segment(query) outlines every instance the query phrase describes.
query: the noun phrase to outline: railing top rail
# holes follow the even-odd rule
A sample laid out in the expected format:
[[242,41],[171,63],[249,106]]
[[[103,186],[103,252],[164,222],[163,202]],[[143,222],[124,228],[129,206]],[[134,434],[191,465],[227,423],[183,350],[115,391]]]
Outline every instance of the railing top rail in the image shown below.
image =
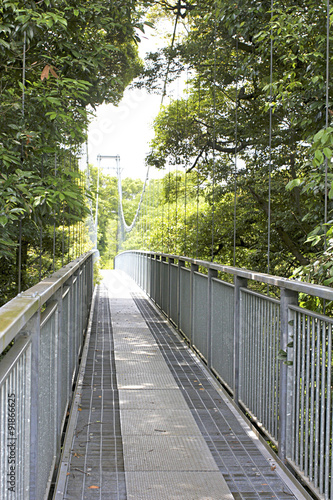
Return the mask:
[[27,323],[34,314],[80,267],[89,257],[95,253],[95,250],[91,250],[62,268],[49,277],[40,282],[36,285],[18,295],[10,301],[0,308],[0,355],[3,351],[19,332]]
[[297,280],[280,277],[230,266],[227,266],[202,260],[195,259],[183,256],[180,256],[151,251],[135,250],[128,250],[117,255],[134,252],[141,254],[175,259],[204,267],[208,269],[212,269],[229,274],[251,280],[260,282],[279,287],[329,300],[333,300],[333,289],[329,287],[321,285],[317,285]]

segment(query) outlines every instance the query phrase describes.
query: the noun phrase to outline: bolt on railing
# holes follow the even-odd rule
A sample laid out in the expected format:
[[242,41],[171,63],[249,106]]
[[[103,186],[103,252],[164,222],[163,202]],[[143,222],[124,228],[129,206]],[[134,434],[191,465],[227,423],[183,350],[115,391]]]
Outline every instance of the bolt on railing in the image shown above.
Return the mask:
[[[280,458],[320,498],[333,499],[333,450],[332,333],[333,319],[298,306],[298,297],[300,293],[329,301],[333,301],[333,288],[316,285],[180,256],[140,251],[128,251],[118,255],[115,260],[115,267],[125,271],[141,286],[201,357],[231,395],[236,405],[255,422],[263,435],[277,447]],[[254,290],[259,285],[271,285],[280,289],[280,298],[276,299]],[[233,276],[233,284],[218,278],[218,272]],[[205,268],[206,274],[198,271]]]
[[84,255],[4,305],[0,310],[0,494],[1,500],[41,500],[47,497],[51,484],[55,466],[60,455],[61,438],[68,409],[70,404],[88,317],[88,313],[93,293],[93,269],[94,251]]

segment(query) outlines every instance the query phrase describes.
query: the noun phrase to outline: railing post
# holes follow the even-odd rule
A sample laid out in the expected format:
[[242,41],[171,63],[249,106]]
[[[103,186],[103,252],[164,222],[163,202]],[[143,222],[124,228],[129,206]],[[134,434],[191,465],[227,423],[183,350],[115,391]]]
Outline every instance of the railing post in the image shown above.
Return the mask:
[[156,286],[156,255],[152,253],[151,256],[151,298],[154,302],[155,301],[156,295],[155,296]]
[[212,279],[217,277],[218,274],[216,270],[209,268],[208,271],[208,286],[207,309],[207,364],[209,369],[211,369],[212,351]]
[[[290,429],[291,431],[291,411],[290,402],[292,398],[293,387],[292,372],[291,368],[281,360],[280,363],[280,376],[279,399],[279,423],[278,438],[279,448],[278,452],[280,458],[284,461],[287,455],[287,440],[291,440]],[[280,349],[286,353],[288,349],[287,344],[292,341],[293,337],[294,326],[290,322],[290,314],[289,305],[298,305],[298,293],[281,287],[280,308],[280,326],[281,330],[280,337]]]
[[29,492],[29,500],[36,500],[38,496],[38,432],[39,402],[39,365],[40,343],[40,309],[38,312],[32,317],[27,326],[26,330],[27,334],[31,336],[31,387],[30,410],[30,469]]
[[57,411],[56,420],[56,432],[57,438],[56,447],[57,445],[56,451],[57,457],[60,450],[60,444],[62,418],[63,416],[61,413],[62,389],[62,344],[63,340],[62,317],[62,286],[56,293],[54,299],[56,300],[57,304],[55,327],[56,331],[56,343],[57,361],[56,359],[57,367],[57,381],[56,385],[57,389],[57,393],[56,398],[57,403],[56,413]]
[[151,266],[152,278],[151,297],[155,303],[156,301],[156,254],[152,253],[151,256]]
[[155,270],[156,268],[155,275],[155,302],[159,307],[158,301],[160,294],[160,263],[159,265],[160,260],[160,256],[156,254],[155,259]]
[[241,322],[243,318],[241,318],[242,311],[241,308],[241,288],[247,288],[247,279],[234,275],[234,280],[234,385],[233,392],[234,400],[237,405],[239,404],[239,388],[240,348]]
[[94,270],[95,254],[89,257],[89,279],[88,284],[89,282],[89,304],[91,304],[92,297],[94,288]]
[[150,278],[149,273],[149,257],[148,253],[145,254],[146,266],[146,291],[145,289],[146,294],[148,294],[149,286],[149,282]]
[[145,252],[143,255],[143,289],[147,294],[147,286],[148,268],[148,260],[147,255]]
[[198,265],[194,263],[191,263],[190,284],[190,342],[192,346],[193,344],[193,339],[194,319],[194,273],[198,271]]
[[74,322],[75,324],[74,315],[74,291],[73,284],[74,280],[73,275],[67,280],[66,284],[69,288],[68,297],[68,330],[69,344],[68,348],[69,354],[68,381],[69,379],[69,400],[71,403],[72,397],[72,389],[74,378],[74,373],[75,343],[75,329]]
[[167,311],[163,311],[163,298],[162,300],[163,294],[163,290],[164,282],[163,278],[164,268],[163,262],[166,262],[166,258],[165,256],[161,256],[160,273],[160,306],[162,311],[166,313],[167,313]]
[[168,312],[167,310],[168,315],[168,319],[170,320],[171,312],[171,296],[172,292],[171,287],[171,268],[173,263],[174,265],[174,258],[170,257],[168,259],[168,308],[167,306]]
[[178,296],[177,303],[177,327],[180,331],[181,327],[181,288],[180,284],[181,280],[181,268],[186,266],[185,265],[185,261],[180,259],[179,259],[178,263],[178,267],[177,286],[177,298]]

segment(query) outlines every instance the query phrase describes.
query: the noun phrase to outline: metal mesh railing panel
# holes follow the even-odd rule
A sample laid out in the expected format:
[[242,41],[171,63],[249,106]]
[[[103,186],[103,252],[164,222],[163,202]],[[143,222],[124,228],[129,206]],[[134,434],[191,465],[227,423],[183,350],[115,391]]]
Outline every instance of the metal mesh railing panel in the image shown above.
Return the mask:
[[294,326],[293,355],[292,367],[294,380],[291,419],[291,440],[288,453],[295,464],[327,499],[333,499],[333,489],[331,485],[331,478],[333,471],[332,441],[333,435],[332,401],[332,330],[333,320],[298,308],[293,308],[291,322]]
[[190,271],[185,268],[181,268],[180,271],[180,325],[180,329],[187,339],[191,341],[191,315],[190,292]]
[[207,336],[207,317],[208,313],[207,308],[208,284],[208,277],[199,273],[195,272],[193,274],[193,324],[192,333],[193,335],[192,342],[195,347],[206,360],[208,355]]
[[279,364],[278,357],[280,337],[280,305],[278,301],[245,289],[241,289],[241,321],[240,344],[240,399],[243,404],[266,430],[273,439],[278,440],[279,376]]
[[212,367],[224,383],[232,390],[234,383],[234,286],[213,278],[212,283],[212,338]]

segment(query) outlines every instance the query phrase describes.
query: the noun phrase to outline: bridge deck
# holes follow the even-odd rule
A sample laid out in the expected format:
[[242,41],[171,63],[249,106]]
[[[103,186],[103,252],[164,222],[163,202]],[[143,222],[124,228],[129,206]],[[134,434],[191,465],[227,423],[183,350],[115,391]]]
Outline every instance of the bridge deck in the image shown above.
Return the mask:
[[84,353],[78,387],[69,423],[55,496],[56,499],[100,499],[169,500],[272,499],[303,498],[249,429],[197,358],[135,284],[117,271],[106,272],[103,283],[98,286],[93,307],[93,315]]

